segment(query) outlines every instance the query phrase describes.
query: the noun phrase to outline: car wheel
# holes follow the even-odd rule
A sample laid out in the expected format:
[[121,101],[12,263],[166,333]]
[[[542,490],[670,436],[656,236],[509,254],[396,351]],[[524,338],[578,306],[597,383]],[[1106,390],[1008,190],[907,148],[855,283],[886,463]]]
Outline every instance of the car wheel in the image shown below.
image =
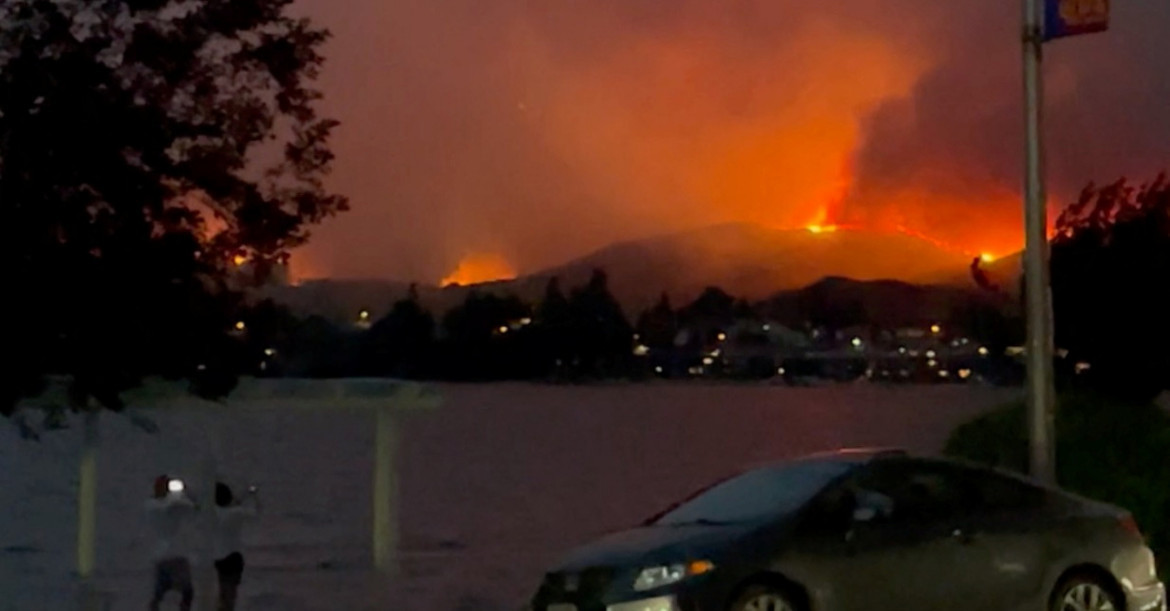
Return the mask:
[[1065,581],[1058,587],[1052,600],[1051,611],[1120,611],[1124,609],[1124,605],[1117,595],[1114,589],[1104,584],[1101,580],[1090,577],[1082,577],[1078,576]]
[[744,591],[730,608],[730,611],[801,611],[801,607],[794,603],[791,596],[777,589],[764,586],[751,586]]

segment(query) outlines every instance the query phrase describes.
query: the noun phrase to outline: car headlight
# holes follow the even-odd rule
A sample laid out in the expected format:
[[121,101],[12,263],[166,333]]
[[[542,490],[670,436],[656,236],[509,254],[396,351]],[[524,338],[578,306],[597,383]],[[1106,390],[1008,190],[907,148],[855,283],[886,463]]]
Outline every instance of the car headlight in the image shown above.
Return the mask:
[[682,581],[690,577],[709,572],[714,570],[714,564],[708,561],[695,561],[687,563],[681,563],[644,568],[639,574],[634,583],[634,590],[639,592],[656,589]]

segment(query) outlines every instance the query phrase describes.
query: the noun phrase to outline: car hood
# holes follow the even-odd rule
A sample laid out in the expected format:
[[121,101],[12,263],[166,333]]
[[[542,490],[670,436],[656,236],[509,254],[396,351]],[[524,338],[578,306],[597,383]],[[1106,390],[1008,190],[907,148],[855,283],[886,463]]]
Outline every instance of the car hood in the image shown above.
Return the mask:
[[718,562],[725,552],[759,531],[759,525],[735,525],[701,525],[645,526],[613,533],[574,550],[564,557],[557,567],[558,572],[580,571],[596,567],[634,567],[677,562],[689,559],[706,559]]

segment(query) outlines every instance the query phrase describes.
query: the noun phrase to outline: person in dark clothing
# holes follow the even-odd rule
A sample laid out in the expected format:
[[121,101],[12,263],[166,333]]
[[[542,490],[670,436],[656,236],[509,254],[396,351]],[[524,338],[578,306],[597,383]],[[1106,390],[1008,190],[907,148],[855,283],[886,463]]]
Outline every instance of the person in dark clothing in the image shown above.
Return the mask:
[[256,487],[249,488],[249,492],[242,502],[237,503],[231,490],[225,483],[216,483],[215,499],[216,527],[215,546],[216,560],[214,564],[217,572],[219,588],[218,611],[234,611],[245,565],[242,549],[241,533],[244,522],[259,516],[259,503]]

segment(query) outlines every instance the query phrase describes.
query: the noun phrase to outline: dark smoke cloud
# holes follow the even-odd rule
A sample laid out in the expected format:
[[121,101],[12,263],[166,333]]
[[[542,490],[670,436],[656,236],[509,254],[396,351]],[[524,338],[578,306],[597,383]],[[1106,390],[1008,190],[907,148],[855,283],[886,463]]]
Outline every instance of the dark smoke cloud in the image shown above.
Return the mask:
[[[844,216],[857,221],[898,216],[957,240],[970,242],[989,227],[1017,242],[1021,239],[1019,197],[1023,172],[1021,47],[1007,43],[1020,31],[1019,3],[1005,2],[963,7],[961,20],[948,17],[932,29],[940,63],[922,77],[909,97],[885,102],[866,119],[865,139],[857,154],[856,175]],[[1170,2],[1114,2],[1114,25],[1110,33],[1050,43],[1045,49],[1047,163],[1050,203],[1056,209],[1070,201],[1088,181],[1106,182],[1127,174],[1136,179],[1151,178],[1170,163]]]
[[[470,252],[498,252],[523,272],[555,264],[614,240],[719,222],[747,221],[779,226],[802,226],[835,201],[842,219],[881,225],[895,222],[969,246],[984,242],[1002,250],[1017,240],[1021,118],[1017,2],[898,0],[732,0],[302,0],[300,8],[335,31],[324,81],[327,110],[344,122],[335,146],[339,159],[333,185],[352,197],[353,211],[322,228],[298,261],[304,273],[436,281]],[[1055,44],[1049,48],[1049,165],[1054,197],[1065,197],[1089,178],[1108,179],[1121,173],[1149,174],[1170,161],[1170,137],[1170,2],[1118,0],[1113,32]]]

